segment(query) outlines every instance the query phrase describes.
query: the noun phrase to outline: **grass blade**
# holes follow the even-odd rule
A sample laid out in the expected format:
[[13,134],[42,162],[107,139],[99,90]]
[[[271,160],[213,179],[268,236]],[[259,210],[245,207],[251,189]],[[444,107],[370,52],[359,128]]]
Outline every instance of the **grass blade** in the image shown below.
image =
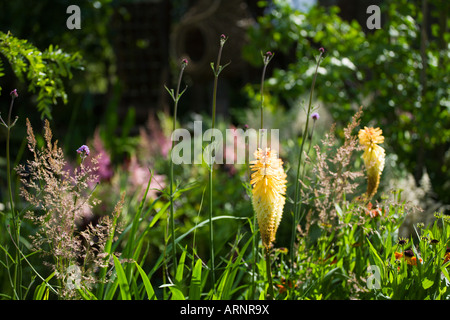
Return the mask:
[[185,298],[183,294],[180,289],[179,289],[175,286],[170,286],[169,289],[171,291],[172,295],[171,300],[185,300]]
[[201,284],[202,264],[202,260],[198,259],[196,262],[192,272],[192,274],[189,291],[189,299],[192,300],[198,300],[200,299],[201,291]]
[[137,269],[138,270],[143,281],[144,286],[146,290],[147,295],[149,300],[157,300],[154,290],[147,275],[139,265],[139,264],[135,262]]
[[187,250],[185,249],[182,254],[179,261],[177,268],[175,279],[175,283],[181,285],[183,278],[184,266],[186,255]]
[[126,277],[125,273],[121,264],[117,257],[114,255],[112,255],[114,260],[114,263],[116,271],[118,283],[119,283],[122,300],[131,300],[130,288],[129,287]]
[[53,272],[50,276],[46,278],[44,282],[37,286],[35,291],[34,293],[33,300],[48,300],[49,291],[48,284],[48,283],[50,280],[55,274],[55,272]]

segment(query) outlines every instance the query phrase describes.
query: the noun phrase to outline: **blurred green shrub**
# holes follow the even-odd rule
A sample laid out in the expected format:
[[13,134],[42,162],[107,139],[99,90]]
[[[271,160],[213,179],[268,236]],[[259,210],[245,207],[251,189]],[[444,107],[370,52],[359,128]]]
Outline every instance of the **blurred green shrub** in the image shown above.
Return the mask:
[[0,32],[0,77],[4,76],[4,66],[5,62],[9,63],[12,69],[19,81],[28,84],[28,90],[34,93],[37,91],[37,108],[42,118],[52,118],[51,113],[51,106],[57,103],[57,99],[61,99],[66,104],[68,99],[64,86],[63,78],[67,77],[72,78],[72,68],[81,68],[81,57],[79,53],[69,54],[64,52],[57,46],[50,45],[45,51],[41,51],[32,44],[26,40],[15,37],[9,32],[7,33]]

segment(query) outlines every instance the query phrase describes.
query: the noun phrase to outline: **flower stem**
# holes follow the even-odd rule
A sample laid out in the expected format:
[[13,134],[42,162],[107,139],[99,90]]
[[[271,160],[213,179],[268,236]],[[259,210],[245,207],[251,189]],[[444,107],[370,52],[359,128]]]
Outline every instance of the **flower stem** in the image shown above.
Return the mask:
[[12,188],[11,166],[10,151],[10,146],[11,128],[16,124],[17,118],[11,124],[11,118],[14,101],[17,96],[17,90],[11,91],[11,101],[6,124],[0,116],[0,118],[3,125],[7,128],[6,147],[7,173],[7,181],[9,198],[10,202],[10,207],[12,220],[11,231],[13,242],[16,242],[14,274],[13,279],[13,290],[17,299],[21,299],[21,268],[20,245],[20,219],[16,214],[15,209]]
[[[210,246],[210,260],[211,276],[213,287],[215,284],[215,264],[214,241],[213,218],[213,160],[212,149],[210,155],[209,178],[209,212]],[[221,35],[220,41],[220,45],[216,65],[213,69],[214,75],[213,97],[212,104],[212,120],[211,129],[215,129],[216,107],[217,95],[218,79],[219,75],[223,68],[220,64],[223,47],[227,39],[224,35]]]
[[296,230],[297,225],[300,223],[299,218],[300,204],[299,206],[301,188],[300,183],[301,178],[303,181],[303,177],[300,177],[300,168],[302,160],[304,144],[307,137],[309,123],[311,111],[312,101],[313,94],[316,80],[318,68],[320,64],[323,53],[323,50],[320,50],[321,52],[318,59],[314,75],[310,92],[309,101],[306,117],[306,122],[303,135],[298,158],[298,163],[296,175],[295,192],[294,213],[293,218],[290,249],[291,261],[291,270],[293,273],[294,265],[294,257],[295,259],[294,249]]
[[268,290],[267,295],[269,300],[273,300],[274,298],[274,294],[272,278],[271,269],[271,263],[270,250],[269,248],[265,248],[265,254],[266,266],[266,270],[268,285]]
[[[172,144],[170,154],[170,221],[170,225],[172,248],[173,272],[173,276],[175,276],[177,268],[176,246],[175,239],[175,229],[174,216],[175,212],[174,207],[174,183],[173,179],[174,173],[174,165],[172,157],[172,154],[174,146],[174,141],[172,138]],[[175,95],[174,96],[173,91],[168,90],[171,95],[174,102],[174,110],[172,132],[175,132],[176,128],[178,102],[181,96],[184,91],[180,93],[180,87],[183,73],[185,68],[187,64],[187,60],[183,60],[181,68],[178,79]]]
[[[260,90],[260,97],[261,101],[260,106],[260,138],[258,141],[259,147],[262,147],[262,137],[264,126],[264,83],[266,71],[268,65],[274,55],[272,52],[268,51],[264,56],[262,53],[263,61],[263,68],[261,77]],[[253,219],[253,226],[254,236],[252,242],[253,261],[252,266],[252,298],[254,298],[256,290],[256,275],[257,253],[257,223],[256,212],[254,212]]]
[[261,115],[261,120],[260,118],[261,123],[260,124],[260,128],[263,129],[264,127],[264,116],[263,112],[264,94],[263,96],[264,90],[264,82],[265,74],[267,66],[267,63],[264,63],[261,79],[260,91],[261,101],[260,111]]

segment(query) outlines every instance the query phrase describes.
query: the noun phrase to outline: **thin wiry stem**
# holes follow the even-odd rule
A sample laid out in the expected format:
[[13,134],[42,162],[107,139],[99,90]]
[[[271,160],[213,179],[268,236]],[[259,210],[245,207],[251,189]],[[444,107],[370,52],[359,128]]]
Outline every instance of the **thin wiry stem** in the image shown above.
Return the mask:
[[290,254],[291,256],[291,263],[292,267],[291,271],[293,271],[295,254],[294,253],[294,247],[296,231],[296,228],[299,222],[299,213],[300,205],[299,207],[300,189],[300,168],[302,160],[304,144],[307,139],[307,136],[312,104],[312,99],[318,70],[324,50],[321,48],[321,52],[318,59],[310,92],[309,101],[306,117],[306,122],[299,152],[297,170],[296,174],[295,193],[294,211],[292,227]]
[[274,298],[274,294],[272,278],[271,269],[271,264],[270,249],[268,248],[267,247],[265,253],[266,267],[266,271],[268,283],[268,291],[267,295],[269,300],[273,300]]
[[[259,146],[262,147],[262,135],[264,127],[264,83],[266,71],[268,65],[274,55],[272,52],[268,51],[264,56],[262,53],[263,61],[263,68],[261,77],[260,90],[260,97],[261,101],[260,106],[260,139],[258,139]],[[256,274],[257,252],[257,221],[256,214],[254,211],[253,220],[253,230],[255,234],[252,241],[253,260],[252,269],[252,297],[253,299],[256,291]]]
[[10,146],[11,128],[16,124],[17,118],[11,124],[12,108],[13,110],[14,100],[18,97],[16,89],[11,92],[11,101],[6,124],[0,116],[0,118],[3,125],[7,128],[6,147],[7,173],[7,181],[10,204],[11,215],[12,219],[12,231],[14,237],[13,240],[17,244],[16,248],[15,259],[14,276],[13,283],[15,295],[17,299],[21,299],[21,271],[20,242],[20,221],[18,216],[16,215],[12,190],[11,166],[10,153]]
[[[215,273],[214,244],[213,217],[213,196],[212,192],[213,178],[213,157],[211,151],[210,156],[209,179],[209,217],[210,237],[211,275],[212,279],[212,283],[215,284]],[[219,75],[223,68],[220,64],[223,47],[227,39],[224,35],[221,35],[220,41],[220,45],[216,64],[214,69],[213,67],[214,77],[213,97],[212,106],[212,123],[211,128],[215,130],[216,107],[217,95],[218,79]]]
[[[173,176],[174,166],[172,156],[174,145],[174,141],[172,138],[172,144],[170,154],[170,224],[172,248],[173,271],[173,275],[175,276],[177,268],[176,248],[175,239],[175,229],[174,216],[175,212],[174,207],[174,185]],[[171,95],[174,102],[174,110],[172,132],[175,132],[176,128],[178,102],[180,98],[184,91],[180,93],[180,88],[182,77],[184,70],[187,65],[187,60],[183,60],[181,68],[178,79],[175,95],[172,90],[167,90]]]

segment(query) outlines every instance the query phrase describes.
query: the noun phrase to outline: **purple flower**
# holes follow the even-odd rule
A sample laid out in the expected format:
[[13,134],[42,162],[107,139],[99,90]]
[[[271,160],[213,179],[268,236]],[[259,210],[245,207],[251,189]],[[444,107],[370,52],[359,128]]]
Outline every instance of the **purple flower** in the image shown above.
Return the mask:
[[266,53],[262,55],[263,57],[264,64],[267,66],[271,59],[273,58],[274,54],[273,52],[269,51],[266,52]]
[[322,51],[320,52],[325,53],[325,50],[322,46],[320,49],[319,47],[319,51]]
[[222,47],[225,43],[227,39],[227,37],[223,34],[221,34],[220,39],[220,44]]
[[315,121],[319,119],[320,117],[318,113],[316,112],[315,112],[311,114],[311,118]]
[[17,89],[14,89],[14,90],[10,92],[10,94],[13,98],[17,98],[18,96]]
[[82,154],[82,156],[89,156],[90,152],[89,147],[85,145],[82,145],[81,147],[77,149],[77,153]]

